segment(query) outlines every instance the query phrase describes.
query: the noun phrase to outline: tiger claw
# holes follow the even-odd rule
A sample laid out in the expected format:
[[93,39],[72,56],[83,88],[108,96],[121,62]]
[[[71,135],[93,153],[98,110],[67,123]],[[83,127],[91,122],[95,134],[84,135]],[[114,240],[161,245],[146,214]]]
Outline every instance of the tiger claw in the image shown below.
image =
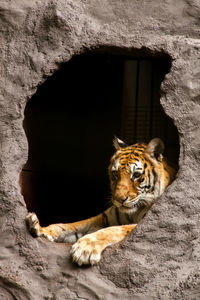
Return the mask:
[[39,221],[35,213],[30,213],[26,216],[25,220],[26,220],[27,227],[28,225],[29,230],[32,234],[36,236],[40,236],[39,225]]

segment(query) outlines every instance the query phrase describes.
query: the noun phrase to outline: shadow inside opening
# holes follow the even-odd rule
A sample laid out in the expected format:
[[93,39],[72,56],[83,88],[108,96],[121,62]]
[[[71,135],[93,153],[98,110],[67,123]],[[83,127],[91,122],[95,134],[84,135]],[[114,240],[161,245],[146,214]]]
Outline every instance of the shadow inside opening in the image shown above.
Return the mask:
[[165,156],[177,164],[179,152],[178,132],[170,119],[165,115],[160,104],[159,95],[160,85],[165,75],[170,70],[170,61],[166,59],[131,58],[123,56],[89,54],[74,57],[50,77],[40,86],[35,94],[26,105],[24,123],[24,128],[27,136],[29,147],[29,155],[28,160],[22,171],[22,191],[28,210],[36,212],[43,226],[51,223],[70,222],[93,216],[103,211],[108,205],[110,193],[107,171],[110,158],[114,150],[112,143],[114,134],[130,144],[140,141],[147,142],[154,137],[160,137],[164,142],[166,146]]

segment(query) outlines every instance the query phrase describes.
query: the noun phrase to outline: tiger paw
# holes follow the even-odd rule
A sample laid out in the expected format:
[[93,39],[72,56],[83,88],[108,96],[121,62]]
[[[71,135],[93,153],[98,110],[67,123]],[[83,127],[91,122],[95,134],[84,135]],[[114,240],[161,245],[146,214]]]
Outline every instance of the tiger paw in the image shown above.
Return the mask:
[[98,263],[99,262],[101,258],[101,254],[104,248],[100,242],[94,237],[93,238],[94,233],[92,234],[88,234],[88,235],[81,238],[72,246],[71,253],[73,261],[74,262],[76,262],[79,266],[84,265],[94,265]]
[[35,213],[29,213],[26,217],[26,223],[28,227],[30,232],[34,235],[36,236],[40,236],[41,235],[40,232],[40,228],[39,221]]

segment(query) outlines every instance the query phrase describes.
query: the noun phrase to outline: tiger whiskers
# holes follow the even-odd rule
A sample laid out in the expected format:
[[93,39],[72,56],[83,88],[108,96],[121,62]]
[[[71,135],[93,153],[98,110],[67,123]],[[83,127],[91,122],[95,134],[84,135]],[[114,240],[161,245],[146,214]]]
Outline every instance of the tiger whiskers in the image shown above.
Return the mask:
[[140,195],[140,197],[133,202],[135,208],[136,207],[149,207],[153,204],[154,200],[155,199],[153,195],[152,196],[148,196],[148,198],[146,194],[144,197]]
[[112,198],[112,193],[111,195],[107,197],[107,200],[105,206],[106,204],[106,208],[108,208],[112,206],[113,205]]

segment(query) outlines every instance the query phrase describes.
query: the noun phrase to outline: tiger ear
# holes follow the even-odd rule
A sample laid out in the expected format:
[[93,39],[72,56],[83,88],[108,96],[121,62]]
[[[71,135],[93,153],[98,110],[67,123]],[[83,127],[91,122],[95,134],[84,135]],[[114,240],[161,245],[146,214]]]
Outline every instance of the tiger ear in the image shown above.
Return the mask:
[[161,162],[163,158],[163,155],[162,155],[164,151],[164,144],[160,138],[155,138],[151,140],[147,146],[146,151],[150,156],[151,158],[156,159],[156,160]]
[[128,145],[121,140],[115,136],[113,142],[113,144],[116,150],[120,150],[122,148],[128,147],[126,146]]

